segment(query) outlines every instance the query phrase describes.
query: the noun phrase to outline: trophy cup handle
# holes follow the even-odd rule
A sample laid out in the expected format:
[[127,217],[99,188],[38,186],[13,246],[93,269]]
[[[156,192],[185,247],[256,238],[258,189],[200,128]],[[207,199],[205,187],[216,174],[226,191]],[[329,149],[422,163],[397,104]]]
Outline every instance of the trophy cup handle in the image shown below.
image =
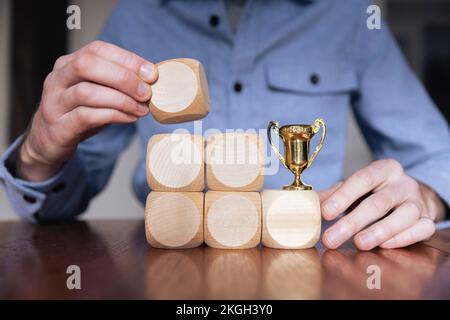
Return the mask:
[[321,127],[322,127],[322,135],[319,143],[316,147],[311,157],[308,161],[307,168],[311,166],[317,155],[323,146],[323,143],[326,136],[326,127],[325,122],[322,118],[317,118],[314,123],[313,129],[314,133],[318,133]]
[[275,121],[270,121],[268,126],[267,128],[267,132],[268,140],[271,146],[271,147],[281,162],[284,166],[284,167],[288,168],[287,166],[284,158],[280,153],[278,149],[274,144],[271,137],[271,132],[272,128],[277,135],[279,135],[279,123]]

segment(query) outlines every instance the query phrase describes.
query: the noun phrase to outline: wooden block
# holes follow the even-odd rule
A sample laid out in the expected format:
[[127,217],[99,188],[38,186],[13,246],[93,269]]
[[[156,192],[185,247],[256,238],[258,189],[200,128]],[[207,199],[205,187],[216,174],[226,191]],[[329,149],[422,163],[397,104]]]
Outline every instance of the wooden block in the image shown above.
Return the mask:
[[184,58],[164,61],[157,64],[159,74],[158,79],[152,86],[152,97],[149,103],[150,110],[153,116],[158,122],[167,124],[172,123],[179,123],[197,120],[205,117],[210,112],[210,100],[206,76],[202,65],[198,60]]
[[214,248],[233,249],[240,249],[256,247],[260,243],[261,237],[261,200],[259,192],[226,192],[208,191],[205,196],[205,214],[204,218],[205,238],[205,243],[209,246]]
[[264,181],[264,155],[262,142],[260,138],[257,134],[238,133],[226,133],[208,136],[206,147],[206,173],[208,190],[225,191],[258,191],[263,187]]
[[147,159],[146,168],[148,186],[154,191],[204,191],[204,142],[203,137],[199,135],[181,134],[159,134],[150,137],[147,148]]
[[312,190],[293,191],[289,190],[265,190],[261,193],[263,213],[262,244],[270,248],[293,249],[309,248],[314,246],[320,238],[321,224],[321,215],[319,198],[317,193]]
[[145,225],[147,241],[152,246],[158,248],[171,248],[176,249],[197,247],[203,243],[203,216],[204,194],[200,192],[156,192],[152,191],[147,198],[145,212]]

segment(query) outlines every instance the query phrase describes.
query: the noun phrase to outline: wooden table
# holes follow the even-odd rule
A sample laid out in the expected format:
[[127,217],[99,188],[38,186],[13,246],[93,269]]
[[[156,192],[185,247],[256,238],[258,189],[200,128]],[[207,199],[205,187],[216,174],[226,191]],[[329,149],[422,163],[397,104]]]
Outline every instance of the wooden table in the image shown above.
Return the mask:
[[[143,221],[129,220],[79,221],[41,226],[36,226],[22,222],[0,222],[0,299],[64,299],[121,298],[156,299],[392,299],[450,298],[450,230],[439,232],[428,242],[397,250],[376,250],[369,252],[358,252],[349,243],[345,248],[334,251],[325,251],[319,243],[317,249],[301,250],[280,250],[265,248],[258,248],[246,250],[220,250],[203,247],[187,250],[164,250],[148,248],[145,238]],[[81,268],[81,290],[68,290],[66,286],[67,277],[66,268],[75,264]],[[381,290],[368,290],[366,283],[368,277],[367,268],[371,265],[377,265],[381,271]]]

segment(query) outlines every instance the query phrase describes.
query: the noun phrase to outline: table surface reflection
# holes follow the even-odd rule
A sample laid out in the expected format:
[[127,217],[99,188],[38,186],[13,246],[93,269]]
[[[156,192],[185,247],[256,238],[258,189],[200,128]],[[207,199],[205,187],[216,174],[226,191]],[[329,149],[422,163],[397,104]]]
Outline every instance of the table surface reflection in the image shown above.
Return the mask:
[[[181,299],[421,299],[450,298],[450,230],[440,231],[429,241],[401,249],[391,250],[378,249],[368,252],[356,251],[350,242],[340,250],[324,250],[320,242],[316,248],[304,250],[281,250],[266,248],[258,248],[243,250],[219,250],[206,247],[184,250],[165,250],[149,248],[146,241],[143,221],[131,220],[92,220],[37,226],[22,222],[0,222],[0,299]],[[66,286],[67,275],[66,268],[70,265],[78,265],[81,269],[81,290],[68,290]],[[367,268],[371,265],[379,266],[381,273],[381,289],[367,289]]]

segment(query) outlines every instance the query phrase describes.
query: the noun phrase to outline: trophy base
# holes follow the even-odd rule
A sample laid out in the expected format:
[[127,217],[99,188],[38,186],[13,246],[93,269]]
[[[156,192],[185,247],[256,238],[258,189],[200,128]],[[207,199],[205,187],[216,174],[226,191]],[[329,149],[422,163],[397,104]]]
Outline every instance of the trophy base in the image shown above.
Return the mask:
[[262,244],[267,247],[282,249],[304,249],[314,247],[320,238],[321,228],[321,215],[320,204],[318,195],[314,190],[264,190],[261,194],[263,210]]
[[298,185],[300,186],[292,185],[285,185],[287,186],[283,186],[283,190],[290,191],[302,191],[306,190],[306,191],[314,189],[311,187],[313,186],[305,185]]

